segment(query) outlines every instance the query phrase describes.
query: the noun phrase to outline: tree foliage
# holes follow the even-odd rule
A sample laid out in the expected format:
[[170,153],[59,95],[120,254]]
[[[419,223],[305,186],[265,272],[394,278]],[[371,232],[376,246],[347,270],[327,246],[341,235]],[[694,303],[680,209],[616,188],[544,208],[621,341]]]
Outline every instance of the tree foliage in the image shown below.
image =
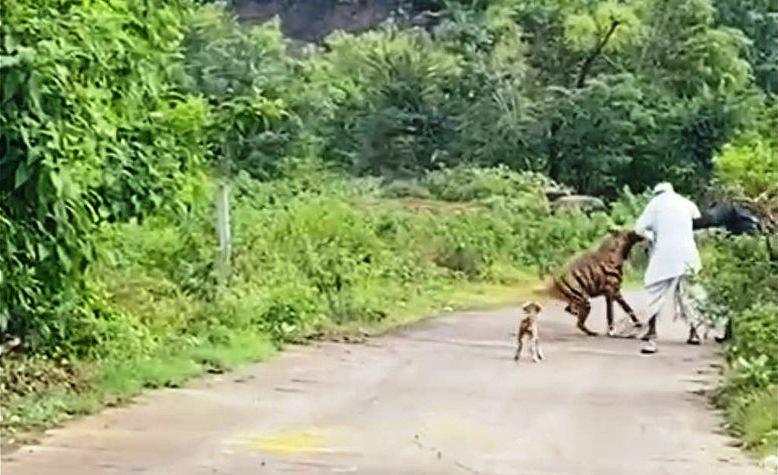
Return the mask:
[[715,3],[718,14],[718,19],[721,24],[740,30],[746,37],[748,42],[747,53],[747,58],[752,68],[757,84],[766,92],[773,95],[778,93],[778,4],[771,0],[731,0],[727,1],[719,1]]
[[259,178],[272,174],[277,162],[286,152],[299,127],[289,110],[287,94],[291,71],[291,61],[288,57],[278,24],[274,22],[252,29],[243,28],[228,12],[214,5],[206,5],[193,13],[183,44],[185,58],[184,72],[180,77],[184,89],[191,94],[205,98],[212,107],[212,118],[207,131],[210,158],[215,161],[222,161],[222,165],[244,170]]
[[[15,332],[33,333],[44,340],[55,332],[67,332],[67,317],[79,314],[70,308],[78,295],[83,273],[95,252],[90,235],[100,222],[140,218],[162,207],[174,207],[188,171],[198,166],[203,157],[201,134],[206,108],[195,98],[182,97],[174,75],[182,58],[180,46],[189,5],[185,2],[96,2],[83,5],[54,1],[15,1],[3,8],[2,94],[2,129],[0,169],[0,215],[4,226],[2,238],[2,280],[3,324]],[[33,318],[61,313],[60,319]]]
[[409,175],[427,169],[460,164],[504,164],[518,170],[541,170],[583,192],[616,196],[624,184],[640,190],[658,180],[670,179],[684,192],[697,191],[711,175],[713,154],[738,130],[748,125],[750,114],[750,68],[745,56],[747,41],[741,31],[716,25],[715,9],[709,0],[644,0],[618,3],[610,2],[556,1],[524,2],[506,0],[487,3],[450,3],[451,15],[431,32],[386,30],[359,35],[339,35],[330,39],[320,51],[313,50],[303,61],[305,87],[310,97],[324,95],[328,99],[310,101],[323,107],[312,122],[325,142],[325,156],[358,173]]
[[[713,3],[709,0],[631,0],[622,2],[578,0],[422,2],[416,6],[446,11],[445,19],[429,31],[388,26],[356,35],[334,33],[321,44],[294,48],[285,41],[276,22],[254,27],[240,24],[227,8],[209,2],[115,0],[86,2],[12,0],[2,11],[0,182],[0,290],[2,326],[46,345],[67,340],[75,328],[93,328],[118,317],[105,309],[99,289],[85,289],[90,265],[103,250],[94,239],[106,227],[168,214],[170,220],[186,222],[204,201],[214,175],[269,180],[283,177],[290,164],[319,161],[353,174],[419,180],[433,171],[473,166],[501,166],[500,170],[544,173],[580,192],[616,198],[626,186],[639,191],[661,180],[673,180],[681,191],[696,192],[706,185],[716,164],[721,177],[750,189],[764,187],[772,175],[760,168],[773,157],[769,143],[745,133],[759,110],[769,107],[751,81],[772,92],[766,74],[773,53],[772,16],[764,2]],[[205,252],[180,277],[185,280],[209,273]]]

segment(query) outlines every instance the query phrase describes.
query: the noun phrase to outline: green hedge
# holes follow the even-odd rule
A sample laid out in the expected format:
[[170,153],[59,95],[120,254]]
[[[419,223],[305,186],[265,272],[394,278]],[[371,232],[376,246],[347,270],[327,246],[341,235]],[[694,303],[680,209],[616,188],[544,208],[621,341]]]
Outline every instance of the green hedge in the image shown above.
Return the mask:
[[746,447],[760,453],[773,450],[778,441],[778,416],[775,411],[776,392],[778,388],[778,263],[770,261],[763,237],[726,237],[713,242],[705,257],[704,283],[708,291],[707,314],[715,321],[721,322],[732,318],[733,338],[726,344],[725,353],[728,362],[727,379],[714,399],[725,410],[730,428],[743,439]]

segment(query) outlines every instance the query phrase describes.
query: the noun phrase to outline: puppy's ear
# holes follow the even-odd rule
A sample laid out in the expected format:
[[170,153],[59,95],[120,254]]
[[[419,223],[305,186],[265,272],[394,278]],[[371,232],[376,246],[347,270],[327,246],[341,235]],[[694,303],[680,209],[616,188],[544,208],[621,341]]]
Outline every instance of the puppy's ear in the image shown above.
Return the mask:
[[621,229],[613,227],[611,227],[610,229],[609,227],[608,233],[613,236],[618,235],[620,232],[621,234]]
[[542,310],[542,306],[536,302],[532,301],[528,301],[523,304],[522,308],[524,312],[539,312]]

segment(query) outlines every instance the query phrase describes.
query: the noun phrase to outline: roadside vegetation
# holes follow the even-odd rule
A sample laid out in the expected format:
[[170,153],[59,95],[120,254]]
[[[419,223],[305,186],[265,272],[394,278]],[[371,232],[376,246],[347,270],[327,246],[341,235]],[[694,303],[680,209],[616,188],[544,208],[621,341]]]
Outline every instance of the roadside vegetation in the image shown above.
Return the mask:
[[778,108],[773,107],[762,119],[758,128],[736,139],[716,157],[715,163],[718,186],[729,196],[760,210],[764,218],[765,236],[759,237],[723,238],[715,241],[708,249],[704,279],[709,295],[705,308],[713,320],[722,321],[731,317],[733,338],[724,349],[728,364],[725,383],[713,399],[725,411],[729,429],[743,440],[744,446],[760,455],[775,455],[778,444],[778,137],[774,134],[778,123]]
[[[276,21],[248,28],[234,19],[228,8],[210,2],[113,0],[88,2],[12,0],[2,9],[0,179],[0,324],[4,340],[19,337],[21,344],[2,357],[2,431],[5,439],[125,400],[145,388],[175,386],[195,375],[265,358],[286,343],[325,337],[359,338],[449,307],[515,300],[542,275],[602,238],[609,227],[629,225],[646,199],[643,190],[661,180],[671,180],[681,192],[698,197],[713,192],[748,201],[767,217],[776,210],[775,84],[768,73],[777,52],[767,4],[705,0],[420,2],[448,13],[431,29],[399,29],[390,25],[357,35],[335,33],[322,44],[290,48]],[[731,366],[720,400],[734,428],[754,450],[775,442],[776,422],[769,414],[775,393],[776,274],[762,237],[714,238],[706,268],[712,316],[734,318],[735,336],[726,351]],[[568,191],[598,195],[609,204],[606,213],[551,213],[548,195]],[[232,249],[225,263],[216,228],[216,195],[230,198]]]

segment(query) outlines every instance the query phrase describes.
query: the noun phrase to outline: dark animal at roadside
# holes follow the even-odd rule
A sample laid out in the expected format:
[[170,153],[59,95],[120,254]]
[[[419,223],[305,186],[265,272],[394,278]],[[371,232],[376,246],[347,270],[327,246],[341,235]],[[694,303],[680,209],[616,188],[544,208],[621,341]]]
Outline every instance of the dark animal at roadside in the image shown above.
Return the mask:
[[553,279],[549,286],[542,293],[568,303],[565,310],[577,318],[577,327],[588,335],[593,336],[597,334],[588,329],[585,324],[591,310],[590,299],[603,295],[606,299],[608,332],[609,336],[614,336],[613,301],[617,301],[627,314],[635,327],[641,327],[640,323],[634,312],[622,296],[621,289],[623,278],[623,265],[635,245],[644,239],[634,231],[614,231],[597,249],[580,256],[569,264],[564,273]]
[[711,228],[722,228],[734,235],[751,234],[757,232],[760,228],[760,220],[749,210],[744,207],[731,203],[714,203],[701,210],[701,217],[693,221],[693,229],[697,230]]

